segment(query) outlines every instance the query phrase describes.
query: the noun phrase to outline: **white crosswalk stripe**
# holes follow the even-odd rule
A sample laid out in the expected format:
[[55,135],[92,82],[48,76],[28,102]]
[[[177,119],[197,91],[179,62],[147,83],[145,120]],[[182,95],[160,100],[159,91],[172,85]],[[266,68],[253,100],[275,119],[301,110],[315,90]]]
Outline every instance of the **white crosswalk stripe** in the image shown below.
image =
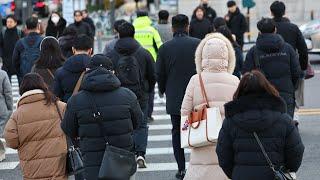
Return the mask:
[[[172,146],[171,141],[171,132],[172,124],[171,126],[170,116],[166,114],[165,102],[165,98],[160,98],[156,89],[154,112],[153,117],[155,121],[148,124],[149,128],[148,145],[146,156],[147,164],[147,168],[143,169],[138,169],[138,177],[139,173],[161,171],[177,171],[177,165],[174,159]],[[15,169],[19,165],[18,158],[17,150],[6,148],[6,156],[11,160],[16,160],[12,161],[6,160],[0,163],[0,174],[2,170],[11,170]],[[12,81],[13,96],[14,102],[14,108],[16,108],[16,104],[20,96],[19,92],[18,82],[15,76]],[[162,158],[170,159],[170,163],[165,161],[159,162]],[[190,150],[186,149],[184,153],[189,154]]]

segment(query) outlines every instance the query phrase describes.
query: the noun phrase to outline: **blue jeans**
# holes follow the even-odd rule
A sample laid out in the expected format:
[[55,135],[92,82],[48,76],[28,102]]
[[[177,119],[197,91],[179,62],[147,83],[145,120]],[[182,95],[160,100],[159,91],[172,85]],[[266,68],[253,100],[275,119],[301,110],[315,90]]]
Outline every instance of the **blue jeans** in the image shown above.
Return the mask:
[[146,95],[140,99],[139,98],[139,103],[142,111],[143,113],[143,118],[138,122],[138,126],[140,126],[135,130],[133,135],[135,143],[135,150],[137,155],[141,155],[144,156],[146,152],[148,137],[148,128],[147,123],[148,105],[148,94]]

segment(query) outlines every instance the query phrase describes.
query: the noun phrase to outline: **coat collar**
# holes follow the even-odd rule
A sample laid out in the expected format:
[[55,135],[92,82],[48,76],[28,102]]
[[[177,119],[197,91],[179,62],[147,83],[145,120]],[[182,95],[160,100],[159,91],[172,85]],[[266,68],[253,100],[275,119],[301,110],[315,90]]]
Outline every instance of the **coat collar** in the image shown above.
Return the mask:
[[279,112],[283,113],[287,113],[286,105],[284,101],[280,96],[280,98],[272,96],[268,94],[253,94],[251,95],[243,96],[226,104],[225,105],[225,111],[226,117],[231,117],[235,115],[236,114],[241,113],[252,110],[265,110],[265,109]]
[[31,90],[24,93],[23,94],[18,101],[17,104],[18,107],[24,104],[26,104],[42,100],[44,99],[44,91],[40,89],[33,89],[35,90]]

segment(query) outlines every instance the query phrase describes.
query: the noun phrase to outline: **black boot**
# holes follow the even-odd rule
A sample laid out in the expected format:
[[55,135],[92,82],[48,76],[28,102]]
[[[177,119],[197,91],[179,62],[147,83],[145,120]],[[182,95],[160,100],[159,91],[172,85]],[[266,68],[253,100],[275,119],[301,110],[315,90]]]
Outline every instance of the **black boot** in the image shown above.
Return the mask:
[[182,180],[183,180],[186,173],[186,171],[184,170],[180,171],[180,169],[176,174],[176,178]]

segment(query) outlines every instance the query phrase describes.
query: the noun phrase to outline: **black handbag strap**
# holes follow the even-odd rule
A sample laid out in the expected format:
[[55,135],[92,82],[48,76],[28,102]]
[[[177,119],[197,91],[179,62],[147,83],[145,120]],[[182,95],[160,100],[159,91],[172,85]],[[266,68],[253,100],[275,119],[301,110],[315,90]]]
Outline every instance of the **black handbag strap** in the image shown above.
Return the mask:
[[103,119],[102,115],[98,109],[93,97],[90,93],[91,92],[85,92],[86,96],[87,95],[91,105],[92,109],[93,113],[92,111],[93,119],[98,123],[100,131],[100,135],[103,136],[106,143],[106,144],[110,144],[109,143],[107,136],[102,132],[104,132],[102,120]]
[[253,134],[263,154],[269,165],[273,172],[274,172],[276,171],[274,166],[272,162],[266,152],[264,147],[261,142],[256,132],[253,133]]

